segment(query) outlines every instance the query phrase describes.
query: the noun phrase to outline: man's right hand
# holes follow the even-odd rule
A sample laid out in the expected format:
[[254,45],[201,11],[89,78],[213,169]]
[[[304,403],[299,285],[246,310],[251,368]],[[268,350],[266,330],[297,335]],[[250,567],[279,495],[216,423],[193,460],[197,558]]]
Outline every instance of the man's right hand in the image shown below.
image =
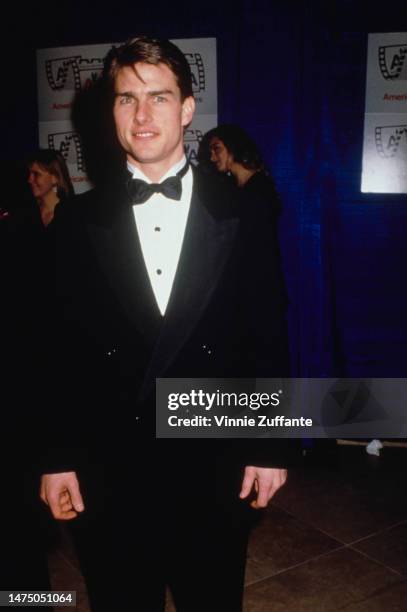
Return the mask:
[[84,510],[84,505],[78,482],[77,477],[75,472],[65,472],[67,473],[44,474],[41,479],[40,497],[50,508],[54,518],[60,520],[71,520]]

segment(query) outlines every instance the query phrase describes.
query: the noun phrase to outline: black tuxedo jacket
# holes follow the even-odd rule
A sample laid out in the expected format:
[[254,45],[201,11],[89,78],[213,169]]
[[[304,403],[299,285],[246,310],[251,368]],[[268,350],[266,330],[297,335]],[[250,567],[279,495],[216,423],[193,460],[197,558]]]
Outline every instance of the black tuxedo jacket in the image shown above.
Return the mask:
[[[288,375],[287,331],[285,318],[286,302],[273,235],[254,219],[240,223],[236,192],[222,182],[194,170],[193,195],[181,254],[169,303],[164,318],[159,313],[144,263],[132,210],[125,185],[125,177],[119,177],[107,187],[94,190],[77,198],[72,206],[64,208],[57,219],[57,303],[53,342],[55,356],[54,397],[58,397],[63,423],[58,425],[54,416],[49,420],[51,429],[59,429],[58,445],[49,450],[46,471],[74,469],[81,456],[81,449],[97,443],[105,456],[132,445],[135,417],[143,438],[154,439],[155,401],[155,378],[160,377],[275,377]],[[287,462],[287,443],[276,440],[259,441],[233,440],[228,443],[232,453],[236,453],[244,464],[283,465]],[[226,448],[221,440],[199,440],[203,451]],[[188,441],[164,441],[176,444]]]

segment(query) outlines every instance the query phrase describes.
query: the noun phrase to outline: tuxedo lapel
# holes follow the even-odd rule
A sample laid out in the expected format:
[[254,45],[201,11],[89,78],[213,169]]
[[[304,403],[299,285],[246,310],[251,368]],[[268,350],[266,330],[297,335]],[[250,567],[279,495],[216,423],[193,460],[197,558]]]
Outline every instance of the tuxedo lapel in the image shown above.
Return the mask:
[[208,211],[197,189],[194,187],[190,210],[184,240],[174,284],[162,327],[145,380],[142,393],[148,393],[156,378],[165,372],[195,328],[206,309],[222,275],[226,263],[230,255],[239,222],[236,218],[218,220]]
[[219,219],[208,209],[210,204],[216,209],[218,203],[199,188],[199,180],[195,174],[193,192],[183,244],[171,294],[165,316],[160,315],[145,265],[132,208],[127,203],[126,195],[117,188],[103,195],[103,205],[100,210],[110,211],[107,215],[101,214],[99,219],[93,219],[88,229],[93,246],[100,264],[128,318],[149,342],[153,336],[157,337],[141,393],[142,397],[153,388],[156,378],[164,373],[187,341],[203,315],[220,280],[233,246],[238,226],[237,218],[229,216]]
[[131,206],[127,205],[124,197],[124,201],[105,203],[109,206],[118,206],[117,212],[112,217],[107,224],[92,224],[88,229],[98,260],[108,279],[113,291],[120,302],[129,319],[149,341],[151,334],[158,330],[161,318],[147,273],[133,213]]

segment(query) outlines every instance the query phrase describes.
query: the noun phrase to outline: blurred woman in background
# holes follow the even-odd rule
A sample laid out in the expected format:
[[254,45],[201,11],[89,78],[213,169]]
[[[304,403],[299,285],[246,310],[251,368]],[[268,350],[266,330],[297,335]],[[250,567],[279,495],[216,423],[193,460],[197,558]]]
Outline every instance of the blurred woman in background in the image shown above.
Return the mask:
[[222,124],[206,133],[201,141],[198,153],[198,161],[204,170],[217,172],[224,176],[229,176],[240,192],[240,215],[243,222],[261,225],[267,227],[270,233],[270,245],[280,259],[278,235],[278,219],[281,212],[281,202],[273,180],[266,168],[260,152],[255,142],[241,126],[230,124]]
[[61,153],[51,150],[42,149],[32,154],[28,160],[28,180],[33,196],[36,200],[38,205],[40,218],[43,226],[47,227],[52,223],[56,207],[62,201],[71,198],[74,194],[72,185],[64,158]]
[[[198,156],[198,160],[206,166],[210,165],[220,173],[226,173],[232,177],[237,187],[241,190],[241,202],[249,207],[251,201],[263,201],[265,205],[264,211],[269,218],[271,222],[275,223],[281,211],[281,204],[272,178],[266,169],[260,152],[255,142],[240,126],[231,124],[222,124],[206,133],[200,145]],[[257,213],[253,209],[251,213]]]
[[59,208],[68,204],[74,193],[66,164],[61,153],[53,150],[41,149],[31,154],[25,162],[28,186],[32,197],[24,197],[22,202],[13,201],[21,193],[16,187],[16,194],[11,196],[10,204],[7,208],[7,215],[1,220],[3,241],[2,247],[3,259],[8,264],[4,268],[3,280],[8,288],[7,300],[10,305],[10,315],[16,324],[16,337],[22,336],[22,330],[26,329],[22,340],[26,345],[30,337],[34,337],[37,343],[37,328],[47,307],[48,295],[53,290],[55,253],[55,227],[54,220]]

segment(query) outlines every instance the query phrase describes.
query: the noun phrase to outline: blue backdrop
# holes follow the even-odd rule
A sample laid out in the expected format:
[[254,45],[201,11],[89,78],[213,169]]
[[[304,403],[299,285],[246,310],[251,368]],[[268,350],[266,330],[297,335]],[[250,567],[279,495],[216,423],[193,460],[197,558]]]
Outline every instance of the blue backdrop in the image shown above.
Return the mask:
[[204,5],[156,0],[152,8],[124,0],[106,13],[96,4],[69,2],[69,7],[43,4],[9,15],[2,27],[3,79],[7,85],[2,116],[4,145],[2,153],[3,169],[7,160],[18,159],[37,144],[35,48],[120,41],[141,31],[171,38],[216,36],[218,41],[219,99],[219,122],[238,122],[259,142],[282,198],[284,209],[281,221],[281,244],[291,305],[289,314],[293,369],[294,375],[407,376],[407,292],[405,274],[407,259],[407,195],[366,195],[360,192],[367,40],[367,32],[407,31],[406,3],[392,2],[389,6],[343,0],[324,2],[274,2],[259,0],[241,0],[230,5],[209,0]]

